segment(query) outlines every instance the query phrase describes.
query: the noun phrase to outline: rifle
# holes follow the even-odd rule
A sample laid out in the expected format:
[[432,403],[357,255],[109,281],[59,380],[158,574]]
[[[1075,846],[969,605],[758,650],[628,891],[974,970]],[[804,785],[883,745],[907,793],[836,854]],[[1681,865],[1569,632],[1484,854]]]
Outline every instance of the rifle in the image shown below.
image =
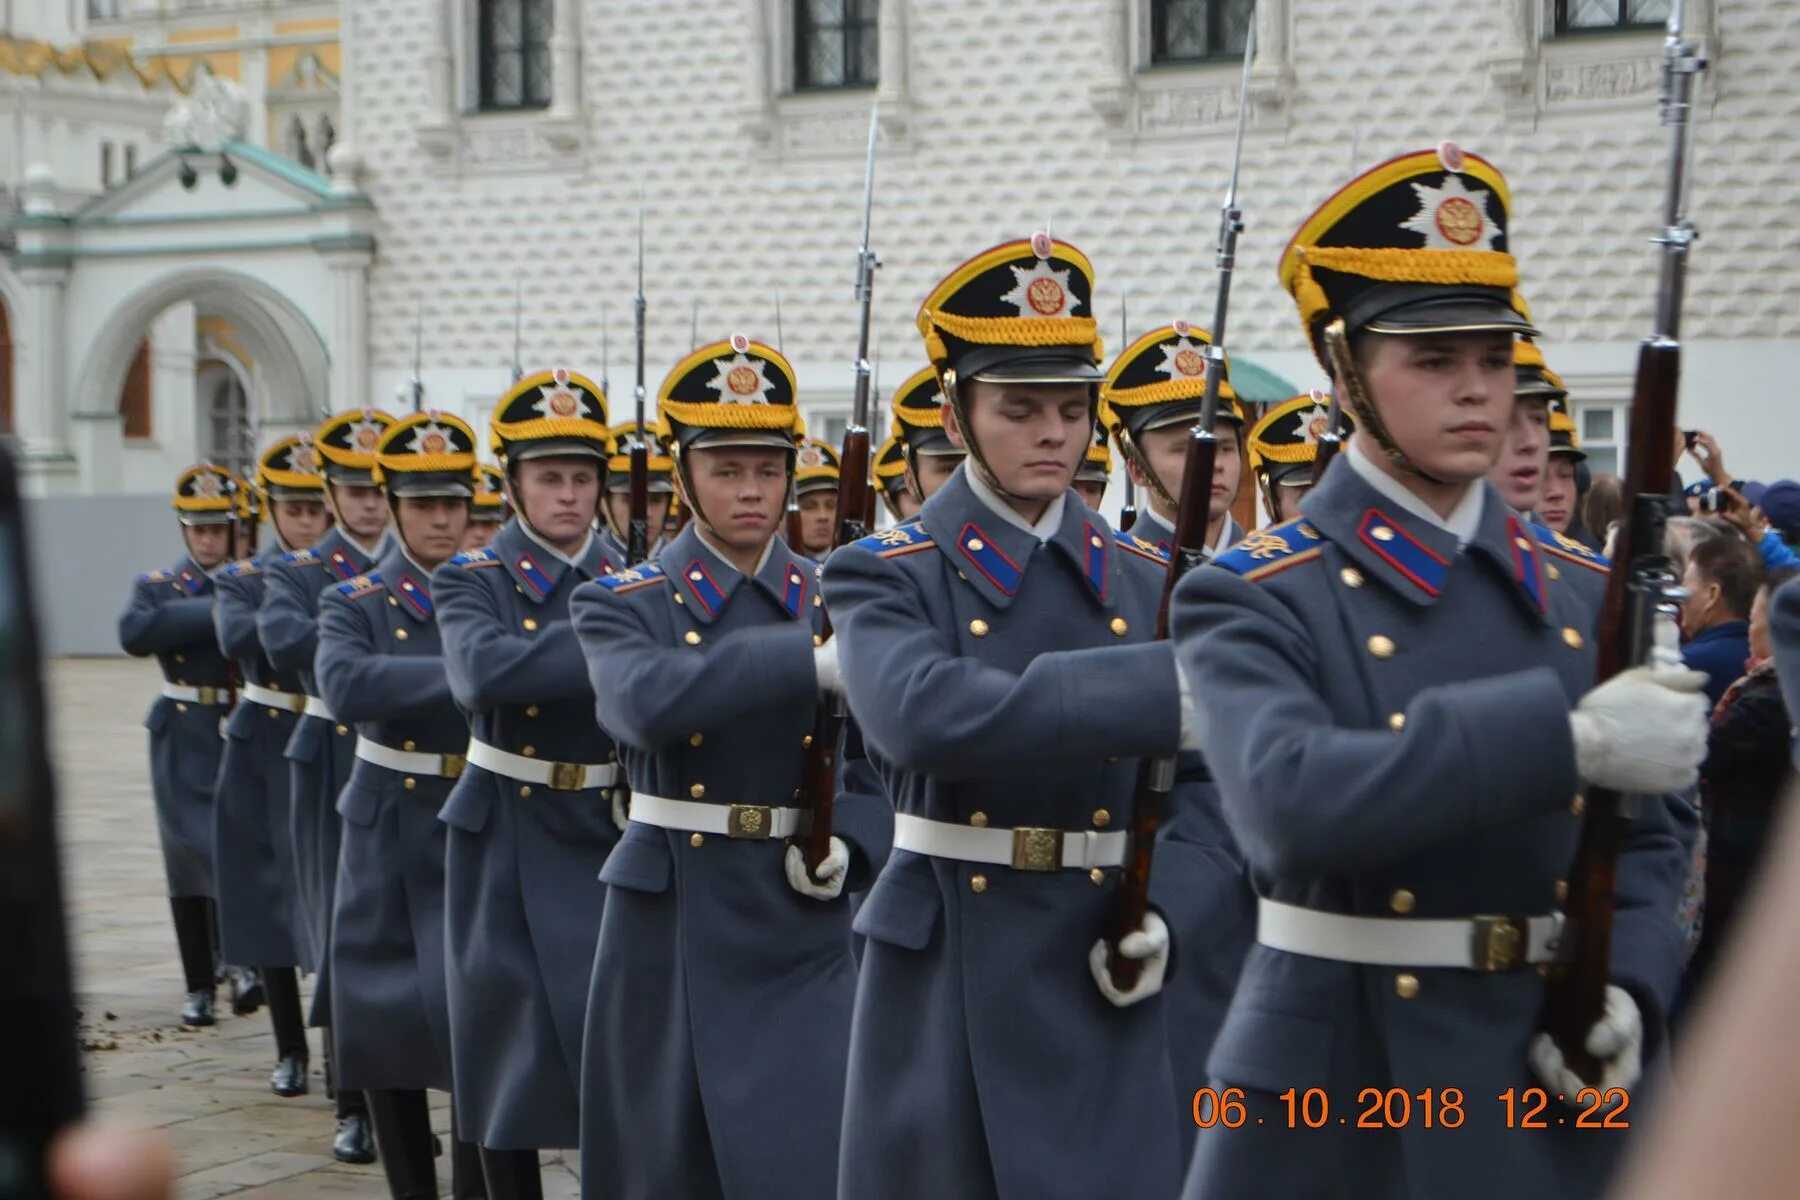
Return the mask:
[[[869,358],[873,277],[881,261],[870,245],[879,106],[872,106],[868,135],[861,242],[857,254],[855,297],[860,307],[852,414],[846,430],[840,461],[840,479],[834,548],[863,538],[868,530],[864,520],[870,476],[870,441],[868,428],[872,383]],[[812,816],[806,851],[807,870],[815,877],[819,865],[830,852],[838,745],[847,710],[843,696],[834,696],[819,705],[808,747],[802,784]],[[828,613],[821,618],[821,638],[832,636]]]
[[422,355],[422,329],[423,323],[422,300],[418,303],[415,333],[415,352],[412,376],[410,382],[412,405],[414,414],[422,411],[424,388],[421,377]]
[[[1138,514],[1136,498],[1136,489],[1127,463],[1124,486],[1124,500],[1121,512],[1119,528],[1121,532],[1129,532],[1137,520]],[[1128,294],[1121,299],[1121,333],[1120,350],[1121,354],[1129,346],[1128,327]]]
[[515,280],[515,325],[512,360],[512,382],[517,383],[524,374],[521,361],[522,307],[522,280]]
[[[885,428],[881,415],[881,398],[880,375],[881,356],[878,339],[875,346],[872,368],[869,430],[871,434]],[[875,473],[872,467],[868,472],[868,482],[863,518],[864,530],[874,530],[878,518],[877,483]]]
[[[789,480],[785,524],[785,540],[795,553],[804,553],[803,533],[804,527],[798,496],[797,475]],[[777,352],[785,354],[779,289],[775,291],[775,321],[777,337]],[[695,309],[697,319],[697,301]]]
[[626,554],[628,567],[635,567],[648,557],[648,452],[645,419],[646,388],[645,379],[646,355],[646,301],[644,291],[644,200],[640,186],[637,249],[637,286],[634,302],[636,353],[634,398],[635,406],[635,422],[634,439],[629,451],[629,509]]
[[[1310,478],[1312,486],[1318,485],[1331,461],[1343,447],[1341,430],[1342,416],[1341,404],[1335,387],[1329,397],[1327,427],[1318,439]],[[1325,402],[1325,395],[1319,388],[1311,389],[1311,396],[1316,404]]]
[[[1205,382],[1200,414],[1187,444],[1172,556],[1162,591],[1155,633],[1160,641],[1169,637],[1169,612],[1174,589],[1187,571],[1206,562],[1212,483],[1219,442],[1213,431],[1225,369],[1225,331],[1237,241],[1244,225],[1237,195],[1256,30],[1252,19],[1247,33],[1231,175],[1222,205],[1217,245],[1218,286],[1213,318],[1211,344],[1204,348]],[[1131,854],[1121,875],[1112,924],[1108,969],[1115,986],[1124,991],[1136,985],[1143,963],[1120,954],[1118,945],[1125,936],[1141,928],[1148,910],[1148,892],[1157,831],[1175,781],[1178,755],[1142,760],[1136,786],[1131,829]]]
[[[1659,106],[1661,122],[1670,129],[1670,161],[1664,201],[1658,292],[1653,332],[1641,343],[1631,407],[1625,492],[1631,499],[1629,517],[1621,526],[1600,616],[1597,677],[1601,681],[1648,661],[1657,611],[1670,604],[1674,578],[1663,550],[1667,487],[1676,459],[1670,431],[1675,426],[1680,362],[1679,328],[1688,251],[1698,232],[1682,213],[1689,144],[1689,117],[1696,80],[1708,64],[1702,51],[1683,37],[1684,0],[1674,0],[1667,29]],[[1636,815],[1643,798],[1590,787],[1565,910],[1562,960],[1551,969],[1545,1022],[1567,1065],[1584,1080],[1598,1079],[1598,1065],[1584,1045],[1592,1025],[1603,1016],[1609,979],[1616,868],[1626,820]]]

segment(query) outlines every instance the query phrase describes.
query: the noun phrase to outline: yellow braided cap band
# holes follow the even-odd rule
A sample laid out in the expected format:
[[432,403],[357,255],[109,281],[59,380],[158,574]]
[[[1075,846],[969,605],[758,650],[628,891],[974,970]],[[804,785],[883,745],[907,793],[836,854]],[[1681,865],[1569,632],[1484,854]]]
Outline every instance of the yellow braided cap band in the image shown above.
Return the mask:
[[797,482],[803,482],[821,478],[840,479],[840,469],[835,466],[821,466],[797,471],[795,478]]
[[513,422],[492,421],[492,433],[504,442],[544,440],[555,438],[575,438],[597,442],[604,448],[610,445],[611,435],[607,427],[591,420],[577,417],[537,417],[525,421]]
[[173,501],[173,509],[182,512],[235,512],[235,500],[229,496],[219,497],[176,497]]
[[883,462],[877,462],[874,469],[875,475],[881,479],[891,479],[901,477],[904,473],[906,465],[904,459],[897,458],[891,461]]
[[1518,366],[1533,366],[1546,369],[1547,364],[1542,351],[1533,343],[1524,339],[1520,339],[1515,342],[1514,349],[1514,363]]
[[257,484],[265,489],[270,486],[300,489],[323,491],[325,484],[323,479],[319,474],[266,468],[259,469]]
[[[1202,399],[1205,389],[1204,380],[1196,378],[1167,379],[1153,384],[1131,388],[1104,390],[1103,395],[1107,404],[1115,409],[1136,408],[1177,401]],[[1219,394],[1221,401],[1233,406],[1237,403],[1237,395],[1228,380],[1221,380]]]
[[473,453],[449,453],[445,454],[408,454],[396,456],[378,456],[372,475],[376,482],[381,484],[388,475],[431,473],[470,472],[472,482],[477,460]]
[[1285,464],[1311,462],[1316,460],[1317,444],[1301,442],[1272,445],[1261,443],[1253,443],[1251,448],[1253,460],[1264,460]]
[[683,402],[664,398],[659,400],[659,409],[666,416],[686,426],[702,429],[729,429],[792,432],[796,410],[789,405],[759,404],[733,404],[702,402]]
[[949,353],[941,334],[946,333],[962,341],[983,345],[1028,347],[1047,346],[1091,346],[1096,359],[1104,357],[1104,345],[1098,334],[1096,321],[1091,317],[968,317],[941,311],[921,310],[917,325],[924,338],[928,356],[934,364],[948,361]]
[[1569,389],[1566,386],[1560,375],[1546,366],[1542,371],[1544,378],[1556,388],[1566,393]]
[[318,440],[314,444],[315,462],[322,467],[326,461],[348,469],[371,470],[376,466],[376,456],[371,453],[341,450]]
[[893,411],[896,433],[900,433],[903,427],[921,428],[943,428],[944,423],[941,404],[927,409],[922,408],[896,407]]
[[1553,432],[1567,433],[1573,437],[1576,431],[1576,427],[1572,417],[1565,412],[1553,412],[1549,415],[1548,429]]
[[[647,472],[652,473],[672,473],[674,468],[672,459],[666,456],[652,455],[647,456]],[[607,460],[607,468],[609,472],[625,472],[630,470],[630,457],[628,453],[614,455]]]
[[1329,300],[1312,273],[1316,268],[1385,282],[1480,286],[1516,289],[1518,277],[1516,261],[1511,254],[1493,251],[1443,250],[1436,249],[1299,246],[1295,247],[1295,268],[1290,287],[1310,337],[1314,319],[1331,308]]

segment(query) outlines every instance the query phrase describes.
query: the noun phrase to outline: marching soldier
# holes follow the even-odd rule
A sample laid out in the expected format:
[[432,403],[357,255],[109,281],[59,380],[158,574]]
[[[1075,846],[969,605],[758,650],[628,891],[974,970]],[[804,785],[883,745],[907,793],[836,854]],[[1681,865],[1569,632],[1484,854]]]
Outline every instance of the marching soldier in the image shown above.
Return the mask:
[[[278,1062],[269,1084],[277,1096],[292,1097],[306,1094],[309,1055],[296,975],[297,966],[313,967],[302,927],[290,825],[290,775],[284,753],[305,704],[304,685],[296,671],[276,671],[264,654],[256,626],[264,591],[263,560],[252,558],[228,565],[217,575],[214,620],[220,648],[235,664],[242,683],[240,701],[227,723],[215,801],[215,862],[222,951],[228,961],[255,965],[268,998]],[[315,544],[330,523],[309,436],[284,437],[260,456],[254,489],[263,494],[280,553]]]
[[905,523],[914,518],[922,504],[913,494],[907,482],[904,443],[896,424],[896,430],[878,447],[873,460],[873,470],[883,504],[895,523]]
[[121,647],[132,656],[156,656],[166,679],[145,720],[150,736],[151,779],[171,910],[188,995],[180,1019],[189,1026],[212,1026],[216,977],[213,854],[213,796],[221,753],[220,720],[232,703],[231,663],[220,653],[213,629],[214,578],[231,553],[235,512],[233,476],[222,468],[206,464],[188,468],[177,479],[173,502],[186,552],[171,568],[138,576],[130,600],[118,623]]
[[466,552],[482,549],[491,544],[500,529],[510,516],[505,490],[505,475],[499,468],[486,464],[479,464],[477,469],[476,490],[471,511],[471,518],[462,549]]
[[938,376],[934,367],[927,366],[903,381],[895,393],[892,402],[894,427],[901,439],[901,450],[905,464],[905,486],[916,504],[922,506],[948,480],[965,457],[965,451],[947,436],[942,416],[943,402]]
[[303,713],[288,744],[291,834],[309,957],[318,970],[309,1022],[323,1028],[327,1091],[335,1094],[338,1127],[332,1152],[340,1162],[374,1162],[374,1145],[361,1093],[334,1085],[329,941],[341,826],[336,801],[354,763],[351,725],[334,719],[317,686],[314,671],[322,591],[365,574],[387,547],[388,507],[374,475],[376,445],[395,418],[376,409],[355,409],[329,417],[312,435],[313,459],[325,482],[324,497],[335,524],[314,546],[272,557],[265,567],[265,591],[257,625],[264,649],[276,670],[297,672],[306,692]]
[[[1310,488],[1321,437],[1327,432],[1331,417],[1328,400],[1321,392],[1297,395],[1269,409],[1248,431],[1247,448],[1266,508],[1274,524],[1299,517],[1302,504]],[[1354,431],[1354,418],[1347,412],[1340,412],[1339,419],[1343,437]]]
[[[606,464],[606,479],[600,530],[606,571],[622,569],[627,564],[627,543],[630,521],[630,443],[635,438],[636,422],[625,422],[611,427],[612,449]],[[672,537],[668,528],[674,517],[673,463],[669,454],[667,433],[660,423],[645,425],[648,444],[647,467],[647,525],[649,541],[648,561],[655,561],[663,544]]]
[[795,485],[796,500],[800,516],[801,544],[791,548],[817,561],[822,561],[831,551],[838,515],[837,511],[840,471],[839,457],[836,450],[818,439],[803,437],[798,450]]
[[1106,420],[1097,420],[1095,435],[1082,462],[1077,469],[1073,484],[1074,489],[1088,507],[1098,513],[1111,476],[1112,458]]
[[1516,512],[1534,520],[1544,491],[1549,445],[1549,402],[1556,389],[1546,376],[1542,353],[1528,340],[1520,339],[1514,343],[1515,401],[1499,455],[1488,475],[1504,501]]
[[[1102,393],[1112,418],[1112,432],[1134,483],[1149,499],[1131,532],[1166,554],[1172,545],[1189,435],[1200,414],[1205,368],[1204,348],[1212,343],[1210,332],[1179,320],[1143,335],[1122,352],[1108,371]],[[1244,537],[1231,511],[1241,480],[1244,413],[1227,375],[1221,384],[1214,432],[1219,434],[1206,541],[1213,556]]]
[[524,376],[501,400],[493,416],[515,514],[486,551],[458,555],[432,579],[451,693],[472,722],[467,767],[440,815],[447,825],[446,958],[458,1128],[479,1145],[490,1197],[541,1197],[537,1149],[579,1145],[578,1103],[583,1022],[605,890],[595,880],[619,834],[612,797],[619,772],[611,741],[596,725],[593,693],[569,615],[570,596],[580,584],[603,575],[605,556],[594,528],[610,445],[604,393],[591,380],[561,369]]
[[678,485],[693,521],[649,564],[580,587],[571,604],[603,727],[616,738],[632,784],[630,822],[599,876],[608,886],[589,999],[582,1080],[582,1188],[586,1197],[833,1197],[854,975],[848,896],[880,868],[877,806],[838,812],[829,854],[814,874],[801,857],[806,810],[795,807],[820,694],[834,682],[825,656],[816,655],[817,569],[779,537],[795,458],[795,374],[777,350],[739,335],[695,350],[664,379],[657,404],[674,434]]
[[[1243,1106],[1199,1135],[1187,1197],[1597,1196],[1623,1135],[1577,1128],[1585,1085],[1631,1090],[1662,1051],[1662,1020],[1684,952],[1673,919],[1694,818],[1683,800],[1650,795],[1624,837],[1612,934],[1614,987],[1586,1045],[1601,1063],[1599,1078],[1577,1080],[1541,1027],[1550,962],[1588,784],[1643,795],[1691,787],[1704,746],[1704,717],[1690,672],[1636,670],[1593,688],[1596,611],[1582,587],[1606,568],[1595,556],[1541,541],[1487,481],[1514,406],[1513,336],[1532,331],[1511,303],[1517,270],[1507,245],[1508,186],[1494,167],[1450,144],[1387,162],[1348,184],[1306,220],[1285,251],[1279,272],[1358,427],[1342,458],[1307,497],[1304,517],[1259,532],[1181,582],[1173,612],[1178,660],[1193,690],[1202,745],[1260,895],[1257,937],[1208,1065],[1221,1097]],[[1305,1114],[1286,1108],[1309,1085],[1317,1092]]]
[[1152,641],[1166,560],[1111,530],[1069,491],[1093,435],[1100,379],[1090,264],[1078,250],[1043,233],[978,254],[930,293],[917,318],[943,389],[942,431],[969,455],[925,504],[919,521],[837,550],[824,580],[848,697],[894,807],[893,855],[856,917],[866,939],[853,1030],[839,1190],[851,1197],[1166,1196],[1179,1186],[1178,1117],[1159,993],[1168,964],[1168,929],[1155,913],[1119,947],[1143,969],[1129,990],[1111,980],[1107,941],[1139,757],[1173,753],[1179,743],[1181,706],[1170,645]]
[[[388,425],[374,450],[374,482],[386,488],[396,535],[374,569],[330,588],[321,597],[316,675],[325,700],[339,719],[356,727],[355,766],[337,802],[343,825],[330,949],[333,1024],[341,1085],[365,1092],[390,1192],[398,1200],[437,1196],[425,1088],[452,1089],[444,945],[444,828],[437,815],[463,765],[468,731],[450,693],[431,588],[432,571],[459,551],[474,490],[475,440],[467,425],[453,416],[425,410]],[[453,1196],[480,1196],[480,1163],[472,1144],[454,1140]]]

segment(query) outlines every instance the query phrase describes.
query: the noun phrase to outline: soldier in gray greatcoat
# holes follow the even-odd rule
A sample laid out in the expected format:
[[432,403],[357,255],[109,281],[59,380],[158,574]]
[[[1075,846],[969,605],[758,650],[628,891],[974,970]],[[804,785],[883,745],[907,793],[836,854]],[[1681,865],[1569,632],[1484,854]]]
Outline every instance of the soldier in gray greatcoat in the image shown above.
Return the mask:
[[[451,1090],[452,1070],[444,949],[444,827],[437,815],[464,766],[468,731],[450,691],[431,589],[432,571],[457,553],[468,522],[476,466],[474,435],[459,418],[427,410],[395,422],[384,431],[375,450],[376,481],[386,487],[397,536],[375,570],[329,589],[322,596],[315,675],[332,713],[356,727],[355,766],[337,802],[343,825],[330,946],[333,1024],[341,1085],[364,1091],[391,1194],[398,1200],[437,1196],[426,1089]],[[453,1195],[481,1195],[480,1163],[474,1146],[453,1136]]]
[[[237,664],[241,700],[227,723],[215,799],[215,871],[222,951],[228,961],[255,965],[267,994],[278,1058],[270,1089],[284,1098],[306,1094],[309,1056],[295,968],[313,966],[298,904],[289,815],[290,774],[284,754],[306,699],[299,672],[276,670],[265,656],[258,634],[257,615],[264,593],[263,559],[254,556],[226,567],[218,574],[214,621],[221,650]],[[280,553],[316,542],[330,523],[309,440],[296,435],[276,442],[261,455],[254,487],[264,496]]]
[[617,741],[631,784],[630,822],[600,876],[608,887],[589,1000],[582,1080],[582,1186],[588,1200],[723,1197],[820,1200],[834,1197],[840,1112],[855,979],[848,896],[880,868],[880,802],[838,809],[829,853],[813,872],[802,859],[808,811],[796,805],[820,691],[833,681],[816,666],[817,570],[779,537],[795,455],[793,370],[776,350],[739,335],[698,349],[667,376],[657,404],[675,433],[678,483],[694,520],[649,564],[581,586],[570,606],[593,686],[599,722]]
[[[1449,144],[1385,163],[1345,187],[1301,226],[1280,269],[1358,431],[1292,520],[1254,534],[1179,585],[1172,617],[1178,660],[1196,706],[1201,743],[1259,895],[1257,937],[1208,1065],[1221,1100],[1200,1132],[1185,1195],[1246,1197],[1598,1196],[1628,1133],[1599,1127],[1608,1112],[1636,1125],[1664,1049],[1663,1020],[1684,956],[1675,914],[1696,818],[1685,798],[1706,744],[1699,675],[1658,664],[1594,686],[1597,587],[1606,565],[1572,542],[1545,539],[1486,482],[1514,407],[1513,336],[1532,330],[1515,306],[1516,268],[1507,247],[1507,183],[1491,165]],[[1587,785],[1643,795],[1643,814],[1629,822],[1620,855],[1605,1011],[1585,1040],[1599,1070],[1579,1078],[1541,1026]]]
[[177,480],[173,502],[187,552],[172,568],[139,575],[118,624],[121,647],[132,656],[156,656],[166,679],[145,720],[150,737],[151,778],[168,891],[187,994],[180,1020],[191,1026],[212,1025],[216,966],[213,862],[213,791],[222,749],[219,726],[232,701],[233,680],[230,661],[220,652],[213,630],[214,576],[227,563],[232,546],[235,483],[229,471],[208,464],[188,468]]
[[1175,754],[1181,740],[1180,699],[1170,645],[1153,640],[1166,558],[1135,539],[1114,534],[1069,487],[1094,433],[1099,372],[1090,265],[1079,251],[1042,233],[979,254],[932,292],[918,318],[944,391],[943,430],[968,456],[925,504],[919,520],[836,551],[824,575],[850,705],[894,809],[893,855],[856,918],[865,946],[854,1021],[839,1173],[840,1195],[861,1197],[1168,1196],[1179,1186],[1179,1104],[1174,1093],[1160,992],[1169,966],[1169,928],[1154,910],[1117,947],[1142,968],[1126,987],[1112,977],[1109,941],[1140,758]]
[[329,938],[340,834],[337,798],[353,767],[354,734],[349,723],[334,719],[312,675],[318,640],[318,615],[323,591],[366,573],[388,546],[388,506],[373,476],[375,446],[394,417],[367,407],[332,415],[311,435],[314,463],[325,480],[325,498],[335,524],[316,545],[271,557],[266,564],[264,597],[257,626],[265,653],[278,670],[297,672],[307,695],[286,752],[290,774],[290,832],[303,931],[317,974],[309,1021],[322,1028],[327,1090],[335,1094],[337,1129],[332,1153],[340,1162],[374,1162],[374,1145],[362,1096],[353,1089],[336,1087],[330,1013]]
[[620,772],[611,741],[596,725],[593,692],[568,611],[574,589],[605,573],[605,558],[594,526],[609,443],[604,396],[589,379],[561,368],[523,376],[496,404],[493,421],[515,514],[486,550],[458,555],[434,574],[433,586],[451,692],[471,723],[468,765],[440,814],[447,827],[446,959],[457,1119],[462,1135],[478,1144],[491,1198],[541,1196],[537,1150],[578,1146],[579,1082],[584,1015],[606,888],[596,878],[620,834],[614,811]]

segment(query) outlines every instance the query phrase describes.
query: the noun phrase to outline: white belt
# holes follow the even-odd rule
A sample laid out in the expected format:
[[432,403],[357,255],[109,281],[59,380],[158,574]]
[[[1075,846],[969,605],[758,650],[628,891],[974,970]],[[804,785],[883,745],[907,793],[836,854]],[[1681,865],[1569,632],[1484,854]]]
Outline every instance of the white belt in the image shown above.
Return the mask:
[[305,697],[303,711],[305,715],[327,721],[333,721],[333,714],[322,698],[309,695]]
[[1528,917],[1482,916],[1447,919],[1425,919],[1362,917],[1320,911],[1259,898],[1257,941],[1272,949],[1336,961],[1379,966],[1460,968],[1481,971],[1507,971],[1556,960],[1563,923],[1562,913]]
[[230,702],[230,690],[223,687],[205,686],[199,687],[168,683],[163,683],[161,690],[162,695],[173,700],[210,706],[227,706]]
[[355,757],[404,774],[433,776],[450,779],[458,778],[462,773],[466,758],[458,753],[445,755],[399,750],[388,747],[359,736],[356,743]]
[[251,683],[244,683],[241,688],[241,694],[247,701],[273,708],[298,713],[305,709],[308,698],[301,694],[282,692],[278,690]]
[[810,810],[791,807],[708,803],[673,799],[633,792],[629,812],[632,821],[667,829],[722,835],[733,838],[755,840],[789,837],[802,831],[810,825]]
[[1122,865],[1125,856],[1128,833],[1121,831],[1103,833],[1034,827],[990,828],[933,820],[898,812],[894,818],[893,847],[934,857],[1034,871],[1081,870]]
[[517,781],[545,785],[554,790],[573,791],[612,786],[617,781],[618,769],[616,764],[592,764],[553,762],[530,758],[504,751],[472,738],[467,751],[468,763]]

